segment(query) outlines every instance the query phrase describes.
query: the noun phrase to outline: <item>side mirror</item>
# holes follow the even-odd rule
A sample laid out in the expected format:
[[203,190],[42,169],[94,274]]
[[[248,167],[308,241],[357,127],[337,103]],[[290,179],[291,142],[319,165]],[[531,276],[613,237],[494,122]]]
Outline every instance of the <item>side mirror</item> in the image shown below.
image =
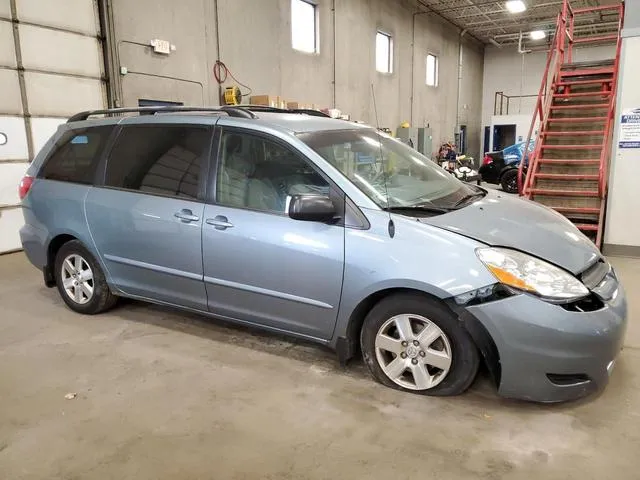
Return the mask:
[[335,219],[337,212],[332,200],[328,196],[320,195],[294,195],[290,198],[288,210],[289,217],[296,220],[322,222],[329,222]]

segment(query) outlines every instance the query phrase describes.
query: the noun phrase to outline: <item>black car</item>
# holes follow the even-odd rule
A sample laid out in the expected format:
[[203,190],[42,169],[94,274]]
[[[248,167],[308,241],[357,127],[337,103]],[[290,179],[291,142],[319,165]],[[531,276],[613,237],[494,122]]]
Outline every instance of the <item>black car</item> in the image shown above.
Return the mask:
[[518,172],[519,162],[505,163],[503,151],[486,153],[479,171],[483,181],[489,183],[501,185],[503,190],[508,193],[518,193],[518,187],[517,176]]

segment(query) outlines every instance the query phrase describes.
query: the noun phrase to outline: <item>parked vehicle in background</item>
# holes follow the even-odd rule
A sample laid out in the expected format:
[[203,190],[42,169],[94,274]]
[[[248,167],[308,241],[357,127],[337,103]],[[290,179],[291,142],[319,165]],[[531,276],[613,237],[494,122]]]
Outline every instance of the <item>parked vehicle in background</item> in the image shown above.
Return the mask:
[[[329,118],[236,107],[213,109],[162,107],[81,113],[62,125],[33,161],[19,188],[26,223],[19,233],[28,259],[43,272],[45,285],[56,288],[70,310],[93,315],[113,307],[120,296],[139,299],[300,337],[335,349],[342,364],[360,352],[375,379],[392,388],[429,395],[462,394],[474,381],[480,362],[484,361],[501,395],[544,402],[570,400],[605,387],[623,341],[627,312],[625,294],[612,267],[586,237],[562,216],[545,207],[462,182],[413,149],[369,127]],[[122,116],[136,111],[148,115]]]
[[[517,178],[518,168],[522,159],[526,142],[520,142],[497,152],[490,152],[486,153],[479,171],[483,181],[489,183],[501,185],[503,190],[508,193],[518,193],[518,183]],[[530,143],[529,151],[533,151],[535,143],[532,139]]]

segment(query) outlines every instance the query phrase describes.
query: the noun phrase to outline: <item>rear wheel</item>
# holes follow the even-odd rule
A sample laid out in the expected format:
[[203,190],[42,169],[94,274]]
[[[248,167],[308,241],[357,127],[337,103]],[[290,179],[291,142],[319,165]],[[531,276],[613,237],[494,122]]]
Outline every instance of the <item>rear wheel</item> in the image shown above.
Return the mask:
[[361,346],[365,362],[376,380],[387,386],[398,389],[427,395],[442,396],[456,395],[465,391],[472,383],[475,378],[479,364],[479,355],[477,349],[468,334],[459,324],[452,312],[438,302],[418,295],[402,294],[386,298],[376,305],[366,317],[361,333]]
[[96,314],[107,310],[115,305],[117,297],[112,294],[108,286],[103,272],[99,264],[90,252],[77,240],[72,240],[64,244],[57,253],[55,260],[55,270],[56,284],[61,297],[70,308],[78,313],[89,314]]
[[518,193],[518,169],[509,170],[502,175],[501,181],[501,185],[503,190],[508,193]]

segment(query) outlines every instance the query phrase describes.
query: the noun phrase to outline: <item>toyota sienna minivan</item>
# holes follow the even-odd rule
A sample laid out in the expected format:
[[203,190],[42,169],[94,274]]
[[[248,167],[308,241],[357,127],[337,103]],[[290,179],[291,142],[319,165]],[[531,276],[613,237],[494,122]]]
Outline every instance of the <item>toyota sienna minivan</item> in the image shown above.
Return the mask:
[[560,214],[537,204],[461,182],[408,146],[369,127],[335,119],[266,108],[163,108],[83,112],[61,126],[33,161],[19,188],[26,223],[19,233],[28,259],[43,272],[45,285],[57,288],[67,306],[78,313],[96,314],[113,307],[119,297],[129,297],[304,338],[334,348],[341,364],[360,353],[375,379],[388,387],[429,395],[459,395],[471,385],[482,361],[502,396],[552,403],[577,398],[605,387],[623,343],[627,313],[625,294],[613,269],[592,242]]

